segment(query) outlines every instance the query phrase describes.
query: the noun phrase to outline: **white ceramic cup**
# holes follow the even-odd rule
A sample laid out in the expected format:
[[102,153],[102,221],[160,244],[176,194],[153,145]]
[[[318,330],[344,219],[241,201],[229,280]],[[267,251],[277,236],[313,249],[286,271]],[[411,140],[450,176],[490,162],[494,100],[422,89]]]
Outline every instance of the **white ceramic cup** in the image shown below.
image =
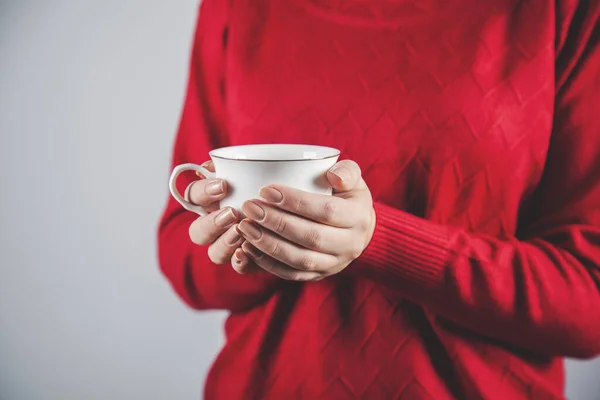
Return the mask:
[[177,178],[182,172],[191,170],[199,172],[207,178],[219,178],[225,180],[228,186],[226,197],[220,201],[220,207],[231,207],[239,211],[245,201],[257,197],[261,187],[273,184],[281,184],[305,191],[318,194],[331,195],[332,191],[325,174],[338,160],[340,151],[334,148],[310,145],[280,144],[261,144],[257,145],[234,146],[215,149],[209,153],[215,167],[215,174],[200,165],[188,163],[176,166],[171,175],[169,185],[171,193],[176,200],[187,210],[203,216],[207,214],[203,207],[186,201],[178,191],[176,185]]

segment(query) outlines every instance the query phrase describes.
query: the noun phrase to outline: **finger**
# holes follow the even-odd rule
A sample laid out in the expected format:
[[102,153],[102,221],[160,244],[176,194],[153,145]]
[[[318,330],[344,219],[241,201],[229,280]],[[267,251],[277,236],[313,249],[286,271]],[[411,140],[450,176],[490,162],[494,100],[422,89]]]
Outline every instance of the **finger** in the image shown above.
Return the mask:
[[197,219],[190,225],[189,232],[190,237],[193,243],[200,245],[212,244],[215,240],[237,222],[238,218],[232,208],[228,207],[218,212],[211,213]]
[[[214,162],[211,160],[204,162],[201,166],[214,173],[215,171]],[[205,176],[200,171],[196,171],[196,175],[203,178],[208,178]]]
[[205,207],[216,205],[219,201],[225,197],[227,189],[226,181],[219,179],[203,179],[201,180],[197,180],[191,183],[186,189],[184,196],[185,199],[191,203]]
[[283,185],[270,185],[260,189],[259,195],[269,203],[289,212],[325,224],[342,228],[349,228],[355,225],[358,221],[359,217],[349,205],[347,201],[353,201],[334,196],[316,194],[310,193]]
[[255,264],[243,250],[240,246],[235,251],[232,256],[231,261],[232,266],[234,270],[240,274],[252,274],[261,272],[263,270]]
[[263,253],[295,269],[305,271],[319,272],[324,271],[337,264],[337,258],[332,255],[318,252],[298,246],[247,220],[243,220],[238,226],[238,229],[244,238]]
[[249,218],[261,226],[292,242],[309,249],[329,254],[342,254],[352,250],[353,243],[352,236],[349,230],[335,227],[319,223],[285,211],[259,200],[252,200],[244,203],[242,207],[242,212]]
[[257,266],[270,273],[283,279],[294,281],[313,281],[321,279],[324,276],[320,273],[311,271],[300,271],[290,267],[271,257],[265,254],[248,242],[247,241],[242,244],[243,252],[247,254]]
[[366,185],[362,179],[361,169],[356,162],[349,160],[344,160],[335,164],[327,173],[327,178],[335,193],[343,193],[355,190],[365,189]]
[[213,263],[220,265],[230,262],[235,250],[241,246],[243,239],[236,229],[236,225],[232,225],[228,230],[216,239],[208,249],[208,256]]

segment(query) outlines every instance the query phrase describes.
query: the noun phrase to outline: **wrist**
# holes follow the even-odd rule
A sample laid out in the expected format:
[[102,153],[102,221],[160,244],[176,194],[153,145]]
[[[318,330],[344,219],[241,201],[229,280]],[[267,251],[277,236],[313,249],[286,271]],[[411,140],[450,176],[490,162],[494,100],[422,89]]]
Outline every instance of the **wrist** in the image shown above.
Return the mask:
[[357,261],[360,266],[359,270],[366,272],[370,275],[381,275],[391,279],[397,279],[409,286],[436,288],[443,279],[444,271],[450,256],[451,234],[447,228],[386,205],[377,202],[374,207],[376,213],[375,228],[367,246]]

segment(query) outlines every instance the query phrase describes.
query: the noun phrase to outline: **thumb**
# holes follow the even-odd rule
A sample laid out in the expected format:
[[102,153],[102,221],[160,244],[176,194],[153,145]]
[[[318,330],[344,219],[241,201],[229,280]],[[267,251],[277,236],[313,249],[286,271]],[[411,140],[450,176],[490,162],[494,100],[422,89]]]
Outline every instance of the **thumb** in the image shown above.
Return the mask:
[[343,192],[347,192],[361,188],[362,179],[360,168],[356,162],[349,160],[344,160],[335,164],[327,173],[327,178],[334,191],[338,193]]

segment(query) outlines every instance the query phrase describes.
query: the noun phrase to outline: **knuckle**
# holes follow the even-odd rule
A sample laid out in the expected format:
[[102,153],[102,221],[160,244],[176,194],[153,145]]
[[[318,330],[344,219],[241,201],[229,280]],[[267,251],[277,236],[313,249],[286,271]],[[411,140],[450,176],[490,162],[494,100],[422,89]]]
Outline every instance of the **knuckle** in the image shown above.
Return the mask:
[[332,201],[326,201],[323,205],[323,209],[322,211],[324,220],[328,221],[332,221],[336,212],[336,206],[334,202]]
[[281,255],[282,249],[280,244],[277,240],[273,240],[268,246],[269,250],[269,254],[273,256],[273,257],[277,257]]
[[306,242],[307,247],[318,250],[322,247],[322,241],[323,241],[321,233],[318,230],[314,229],[310,229],[306,234],[304,238],[305,244]]
[[286,219],[282,216],[278,217],[275,223],[275,232],[281,234],[283,234],[287,229],[287,223]]
[[296,200],[293,210],[297,213],[302,214],[308,207],[308,201],[305,196],[301,196]]
[[312,271],[316,270],[317,266],[317,264],[313,257],[305,256],[300,260],[299,265],[300,268],[306,271]]

